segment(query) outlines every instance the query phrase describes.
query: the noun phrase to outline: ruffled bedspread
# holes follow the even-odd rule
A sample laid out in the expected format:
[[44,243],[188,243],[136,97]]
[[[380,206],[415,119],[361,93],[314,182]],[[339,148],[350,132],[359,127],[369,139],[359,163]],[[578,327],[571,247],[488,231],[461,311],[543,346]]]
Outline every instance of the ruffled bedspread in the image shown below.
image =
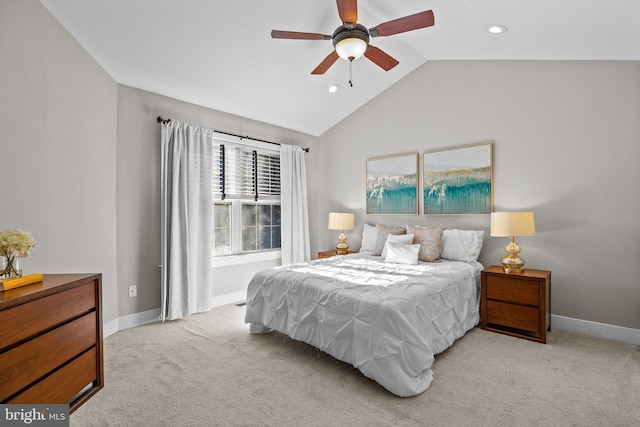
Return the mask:
[[265,270],[256,274],[249,285],[248,290],[245,321],[252,324],[252,332],[264,326],[282,332],[297,340],[310,344],[340,360],[349,363],[396,395],[404,397],[420,394],[428,388],[433,378],[432,366],[435,354],[442,352],[479,322],[479,296],[481,263],[468,263],[443,260],[439,263],[421,263],[417,266],[386,263],[380,257],[356,254],[347,256],[340,256]]

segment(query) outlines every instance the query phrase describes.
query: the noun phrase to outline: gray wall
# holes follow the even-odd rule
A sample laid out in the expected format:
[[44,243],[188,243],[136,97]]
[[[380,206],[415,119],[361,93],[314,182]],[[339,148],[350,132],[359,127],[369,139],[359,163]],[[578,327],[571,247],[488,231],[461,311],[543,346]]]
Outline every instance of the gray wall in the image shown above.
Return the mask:
[[[348,235],[352,247],[358,249],[363,222],[401,225],[405,223],[477,229],[489,230],[489,215],[455,216],[365,216],[365,167],[367,158],[394,154],[409,153],[489,141],[494,141],[495,211],[530,210],[535,212],[537,233],[535,237],[518,238],[527,267],[552,270],[552,314],[625,327],[640,329],[640,282],[638,271],[640,264],[640,170],[640,62],[447,61],[427,63],[354,113],[320,137],[320,158],[325,184],[320,188],[318,241],[321,248],[332,248],[335,238],[322,221],[328,211],[342,209],[356,212],[356,229]],[[498,264],[508,239],[487,237],[480,260],[486,265]]]
[[32,232],[38,244],[23,264],[24,273],[69,273],[78,272],[103,274],[104,320],[108,322],[117,318],[116,293],[116,145],[116,115],[117,85],[49,13],[38,1],[1,1],[0,6],[0,166],[2,176],[0,210],[0,229],[19,228]]
[[[155,120],[158,116],[199,124],[228,132],[276,142],[300,145],[311,148],[306,156],[309,179],[308,184],[310,211],[316,211],[317,189],[312,178],[316,172],[317,138],[297,132],[209,109],[129,87],[120,85],[118,91],[117,174],[117,209],[118,303],[120,316],[151,310],[160,307],[160,271],[158,267],[160,258],[160,127]],[[278,260],[258,263],[215,268],[213,274],[213,293],[215,297],[246,290],[246,284],[257,270],[281,264]],[[129,298],[127,291],[128,285],[138,285],[138,298]],[[312,229],[318,229],[313,218]],[[317,246],[314,238],[313,247]]]

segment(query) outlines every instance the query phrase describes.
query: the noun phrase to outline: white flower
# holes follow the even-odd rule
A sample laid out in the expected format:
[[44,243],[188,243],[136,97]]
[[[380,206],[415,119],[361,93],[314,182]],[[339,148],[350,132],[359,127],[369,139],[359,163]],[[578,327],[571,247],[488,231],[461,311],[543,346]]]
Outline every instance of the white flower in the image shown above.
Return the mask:
[[20,229],[9,229],[0,233],[0,255],[23,258],[29,256],[29,251],[35,246],[36,242],[30,232],[27,232]]

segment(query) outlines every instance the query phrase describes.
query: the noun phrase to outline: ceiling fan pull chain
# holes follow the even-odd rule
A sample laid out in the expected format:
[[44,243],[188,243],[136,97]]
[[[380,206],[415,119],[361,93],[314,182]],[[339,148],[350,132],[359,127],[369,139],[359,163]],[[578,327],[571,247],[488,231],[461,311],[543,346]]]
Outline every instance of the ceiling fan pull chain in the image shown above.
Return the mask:
[[352,66],[353,60],[351,57],[349,60],[349,83],[350,87],[353,87],[352,78]]

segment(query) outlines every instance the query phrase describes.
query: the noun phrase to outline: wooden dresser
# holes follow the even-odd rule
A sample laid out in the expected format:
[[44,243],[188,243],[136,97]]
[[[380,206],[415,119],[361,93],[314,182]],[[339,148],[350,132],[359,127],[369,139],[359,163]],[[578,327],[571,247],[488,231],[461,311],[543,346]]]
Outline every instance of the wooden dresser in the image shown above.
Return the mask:
[[546,333],[550,326],[550,271],[543,270],[525,269],[524,273],[512,274],[504,273],[502,266],[491,266],[482,271],[481,278],[481,328],[488,330],[539,342],[546,343]]
[[41,283],[25,286],[0,293],[0,404],[69,404],[71,413],[104,386],[101,296],[101,274],[45,274]]

